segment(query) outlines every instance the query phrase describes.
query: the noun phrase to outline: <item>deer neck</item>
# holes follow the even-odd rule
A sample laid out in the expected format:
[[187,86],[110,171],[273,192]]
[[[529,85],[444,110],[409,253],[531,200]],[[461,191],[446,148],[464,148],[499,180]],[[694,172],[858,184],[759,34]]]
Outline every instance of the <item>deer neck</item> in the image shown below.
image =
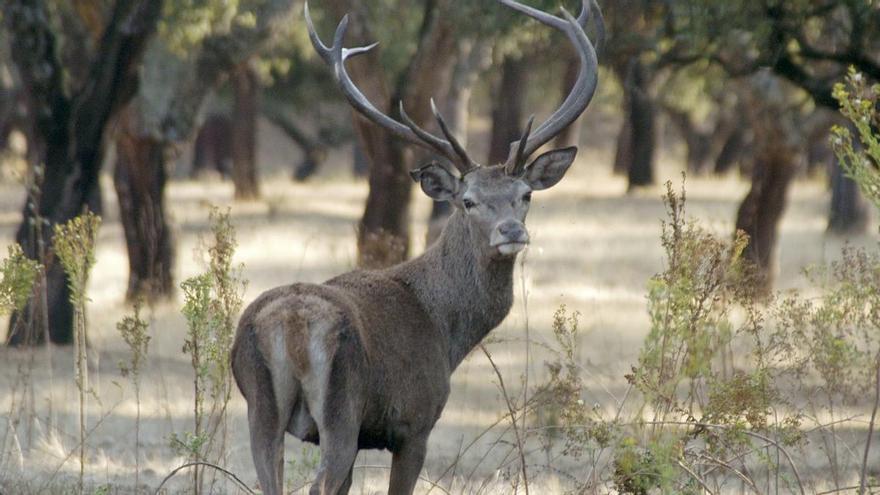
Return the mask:
[[513,274],[515,257],[496,258],[490,256],[485,247],[487,243],[472,230],[464,214],[457,209],[450,218],[440,238],[422,255],[398,267],[398,276],[412,289],[433,322],[447,340],[451,369],[455,368],[480,341],[505,318],[511,307],[513,299]]

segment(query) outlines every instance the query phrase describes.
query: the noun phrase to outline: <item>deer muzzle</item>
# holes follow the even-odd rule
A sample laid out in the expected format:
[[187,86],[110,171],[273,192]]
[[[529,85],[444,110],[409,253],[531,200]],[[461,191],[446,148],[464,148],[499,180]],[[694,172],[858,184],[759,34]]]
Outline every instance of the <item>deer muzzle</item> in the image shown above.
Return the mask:
[[499,224],[494,230],[491,236],[490,245],[495,248],[502,255],[508,256],[517,254],[525,248],[529,243],[529,235],[523,223],[516,220],[507,220]]

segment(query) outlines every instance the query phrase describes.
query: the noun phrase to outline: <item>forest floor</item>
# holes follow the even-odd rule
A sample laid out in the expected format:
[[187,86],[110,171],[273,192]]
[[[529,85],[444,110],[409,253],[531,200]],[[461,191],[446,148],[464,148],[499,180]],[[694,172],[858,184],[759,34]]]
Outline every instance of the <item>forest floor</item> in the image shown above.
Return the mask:
[[[552,314],[562,305],[582,314],[578,358],[589,375],[586,401],[612,411],[626,390],[624,375],[635,361],[648,327],[645,297],[647,279],[662,269],[663,253],[659,243],[663,182],[670,178],[678,189],[681,180],[674,154],[662,155],[656,186],[627,194],[625,179],[610,174],[610,148],[585,149],[562,184],[548,191],[535,194],[528,223],[533,242],[516,270],[515,305],[506,321],[493,333],[492,353],[509,387],[518,391],[526,368],[532,385],[545,378],[545,354],[533,347],[527,363],[524,338],[551,343]],[[366,182],[349,177],[345,168],[350,156],[340,153],[330,157],[335,164],[305,184],[289,181],[289,162],[298,154],[269,130],[259,157],[265,171],[262,201],[232,202],[232,184],[219,181],[173,181],[168,188],[168,202],[177,240],[177,282],[204,270],[201,240],[207,232],[209,211],[213,205],[230,208],[239,243],[234,261],[244,264],[243,277],[248,281],[245,304],[269,288],[294,281],[319,282],[355,266],[355,228],[366,193]],[[131,493],[133,485],[135,396],[116,365],[128,356],[115,324],[131,310],[124,303],[128,264],[111,181],[103,178],[106,209],[97,252],[97,262],[89,284],[89,335],[94,352],[92,381],[100,401],[89,401],[87,424],[89,428],[87,474],[90,486],[110,485],[110,493]],[[17,374],[34,358],[32,399],[37,421],[16,433],[21,453],[8,441],[0,455],[0,493],[70,491],[78,472],[77,449],[78,408],[71,349],[59,346],[31,351],[0,347],[0,440],[9,438],[7,418]],[[174,301],[152,308],[149,315],[152,340],[143,379],[141,430],[141,490],[151,493],[166,474],[184,461],[169,446],[169,435],[192,430],[192,373],[188,357],[181,352],[186,330],[179,293]],[[487,480],[497,493],[505,493],[502,464],[509,448],[498,448],[496,433],[485,436],[463,454],[460,450],[507,411],[492,368],[482,352],[473,352],[454,374],[450,400],[432,435],[425,471],[428,478],[436,477],[457,460],[457,475],[479,484]],[[780,231],[778,289],[806,287],[803,267],[836,259],[845,240],[825,236],[828,196],[823,180],[801,179],[794,184]],[[749,187],[742,178],[688,178],[687,214],[724,236],[732,232],[736,208]],[[253,487],[257,482],[250,454],[244,401],[236,390],[231,401],[229,454],[225,466]],[[384,493],[390,455],[384,452],[361,452],[352,493]],[[19,184],[0,184],[0,249],[12,241],[23,197]],[[287,477],[293,485],[304,482],[317,455],[291,437],[286,440]],[[422,252],[429,202],[414,190],[413,253]],[[562,482],[549,475],[540,481],[546,494],[557,490]],[[849,240],[856,245],[868,245],[877,241],[874,235]],[[171,482],[172,491],[188,487],[185,475]]]

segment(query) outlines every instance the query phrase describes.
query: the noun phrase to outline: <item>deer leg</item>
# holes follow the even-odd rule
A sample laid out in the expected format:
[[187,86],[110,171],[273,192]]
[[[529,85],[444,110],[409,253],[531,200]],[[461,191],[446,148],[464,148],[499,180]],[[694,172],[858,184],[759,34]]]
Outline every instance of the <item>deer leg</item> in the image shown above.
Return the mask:
[[413,493],[415,487],[426,456],[426,452],[427,436],[419,438],[414,438],[409,440],[401,447],[396,450],[393,454],[389,488],[388,495],[409,495]]
[[344,495],[348,493],[352,480],[352,468],[358,452],[357,439],[357,428],[346,428],[342,431],[320,432],[321,460],[316,480],[310,491],[310,495]]
[[261,488],[265,495],[278,495],[282,494],[283,478],[283,454],[284,426],[279,419],[275,404],[267,400],[260,400],[261,396],[257,395],[248,405],[248,415],[252,454]]

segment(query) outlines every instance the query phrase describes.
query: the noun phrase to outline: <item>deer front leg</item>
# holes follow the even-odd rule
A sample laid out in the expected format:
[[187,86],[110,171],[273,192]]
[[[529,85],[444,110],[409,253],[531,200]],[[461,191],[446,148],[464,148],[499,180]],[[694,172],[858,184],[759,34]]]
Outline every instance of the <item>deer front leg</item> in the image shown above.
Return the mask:
[[427,434],[426,436],[410,439],[393,453],[389,490],[389,495],[409,495],[413,493],[415,487],[425,459],[426,454]]

